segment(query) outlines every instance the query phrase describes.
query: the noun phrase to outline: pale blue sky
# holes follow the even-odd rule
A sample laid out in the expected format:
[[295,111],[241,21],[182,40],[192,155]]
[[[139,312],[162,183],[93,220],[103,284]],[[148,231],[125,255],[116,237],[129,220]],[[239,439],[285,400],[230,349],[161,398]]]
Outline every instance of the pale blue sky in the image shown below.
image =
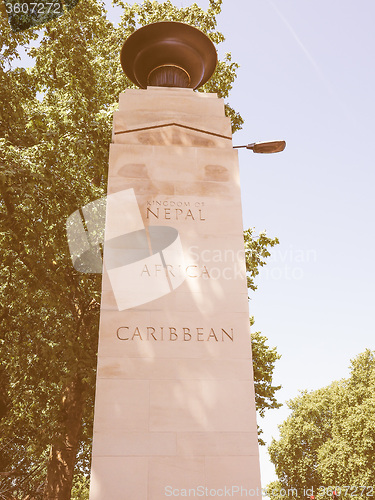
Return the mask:
[[[284,385],[278,396],[282,402],[297,395],[300,389],[314,389],[327,385],[334,380],[348,376],[350,360],[366,348],[374,348],[375,328],[373,318],[375,293],[374,236],[374,208],[375,162],[372,155],[375,132],[374,119],[375,68],[372,62],[375,43],[373,24],[375,4],[369,0],[356,2],[345,0],[225,0],[219,24],[226,37],[226,46],[241,67],[230,101],[245,117],[245,128],[235,136],[236,144],[281,137],[287,141],[287,150],[277,155],[263,156],[241,151],[240,156],[244,225],[267,230],[270,235],[279,237],[280,243],[269,266],[263,270],[258,281],[259,287],[250,304],[250,309],[256,320],[255,327],[268,337],[271,345],[276,345],[282,357],[277,366],[275,381]],[[284,408],[270,412],[261,422],[267,442],[277,434],[277,426],[288,414]],[[263,486],[273,478],[273,467],[263,448],[261,465]]]
[[[255,328],[268,337],[271,346],[276,346],[282,358],[277,364],[275,382],[284,385],[278,397],[281,402],[294,397],[303,389],[313,390],[349,375],[349,361],[366,348],[374,348],[375,327],[373,318],[375,293],[374,236],[374,196],[375,174],[373,153],[375,138],[374,112],[375,70],[373,62],[375,43],[375,3],[371,0],[278,0],[223,0],[223,12],[219,17],[219,28],[227,38],[220,53],[228,51],[241,66],[229,101],[245,118],[244,128],[234,136],[235,145],[270,139],[286,139],[288,148],[281,154],[261,156],[245,150],[240,151],[244,229],[254,225],[258,232],[266,228],[269,236],[279,236],[280,244],[274,251],[270,264],[263,269],[257,282],[259,286],[250,303],[250,313],[255,316]],[[278,435],[277,427],[288,414],[286,407],[269,412],[260,422],[267,442]],[[261,450],[262,486],[276,477],[264,446]],[[174,0],[176,6],[188,6],[192,1]],[[198,0],[200,6],[207,7],[208,0]]]

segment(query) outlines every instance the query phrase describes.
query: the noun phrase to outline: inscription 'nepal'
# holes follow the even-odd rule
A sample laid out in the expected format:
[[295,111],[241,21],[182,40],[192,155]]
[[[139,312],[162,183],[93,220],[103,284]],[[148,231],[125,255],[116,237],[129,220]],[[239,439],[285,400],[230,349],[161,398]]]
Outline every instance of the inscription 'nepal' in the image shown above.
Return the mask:
[[202,209],[196,209],[170,208],[161,208],[159,207],[151,209],[152,208],[147,207],[146,216],[147,219],[151,219],[153,218],[157,219],[172,220],[189,220],[196,221],[194,220],[202,221],[206,220],[202,213]]

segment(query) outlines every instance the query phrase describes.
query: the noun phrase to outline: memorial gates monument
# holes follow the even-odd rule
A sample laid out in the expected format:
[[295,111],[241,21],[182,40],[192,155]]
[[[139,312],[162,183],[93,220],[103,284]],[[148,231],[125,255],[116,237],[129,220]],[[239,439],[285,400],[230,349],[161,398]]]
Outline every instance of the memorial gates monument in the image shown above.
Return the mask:
[[127,89],[120,97],[119,111],[114,114],[112,143],[110,149],[96,394],[90,500],[160,500],[170,497],[259,497],[261,489],[243,232],[238,155],[232,144],[231,122],[224,112],[224,102],[215,95],[193,91],[212,77],[217,61],[216,51],[208,37],[195,28],[181,23],[163,22],[141,28],[127,39],[121,53],[122,66],[127,75],[141,89]]

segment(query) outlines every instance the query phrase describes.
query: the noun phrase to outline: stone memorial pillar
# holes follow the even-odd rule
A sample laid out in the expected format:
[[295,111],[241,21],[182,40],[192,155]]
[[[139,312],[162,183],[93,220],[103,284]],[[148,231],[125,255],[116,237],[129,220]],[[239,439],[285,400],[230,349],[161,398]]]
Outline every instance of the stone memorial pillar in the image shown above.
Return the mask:
[[[225,117],[223,101],[214,94],[197,93],[191,88],[147,86],[147,89],[127,89],[120,97],[119,111],[114,114],[113,141],[110,151],[104,260],[90,500],[160,500],[170,497],[260,497],[260,475],[245,263],[238,158],[232,144],[230,119]],[[178,27],[179,23],[162,23]]]

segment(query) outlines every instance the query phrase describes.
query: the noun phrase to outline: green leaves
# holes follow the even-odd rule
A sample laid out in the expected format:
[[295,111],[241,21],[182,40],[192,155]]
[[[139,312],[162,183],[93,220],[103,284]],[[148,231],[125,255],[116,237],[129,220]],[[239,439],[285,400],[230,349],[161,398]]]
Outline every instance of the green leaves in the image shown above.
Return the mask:
[[252,342],[252,347],[255,389],[256,397],[256,407],[259,414],[263,417],[266,409],[278,408],[283,406],[276,401],[275,394],[282,386],[272,386],[272,381],[275,362],[282,357],[277,352],[276,348],[269,348],[267,344],[267,338],[261,335],[259,331],[251,334]]
[[[101,278],[97,276],[79,275],[72,266],[65,232],[66,218],[77,209],[105,194],[113,112],[117,107],[119,93],[132,85],[122,72],[118,54],[124,41],[137,27],[156,21],[171,20],[185,22],[203,30],[217,45],[225,39],[217,29],[216,16],[220,13],[222,0],[210,0],[208,10],[204,11],[195,4],[180,9],[168,1],[163,3],[147,0],[140,4],[129,5],[119,0],[117,4],[123,6],[123,15],[117,28],[108,20],[102,2],[85,0],[68,13],[47,23],[42,32],[32,29],[22,32],[12,32],[7,21],[4,5],[0,5],[0,73],[0,241],[2,260],[0,271],[0,360],[1,364],[0,427],[1,471],[17,474],[1,481],[1,492],[21,498],[28,494],[37,500],[42,495],[51,443],[59,447],[63,441],[66,424],[62,402],[63,393],[75,379],[82,390],[83,412],[77,464],[78,478],[75,483],[73,497],[84,499],[87,485],[84,475],[88,473],[90,460]],[[275,392],[278,388],[272,386],[272,370],[278,355],[259,334],[253,334],[253,347],[258,409],[261,414],[268,408],[276,408]],[[247,265],[250,287],[255,290],[253,279],[269,254],[267,249],[278,242],[262,235],[254,239],[250,229],[245,235],[248,252]],[[235,79],[238,66],[228,53],[219,63],[213,78],[202,90],[216,93],[226,100]],[[31,69],[12,68],[19,46],[24,46],[35,64]],[[241,116],[227,104],[226,110],[235,131],[244,123]],[[26,47],[39,34],[40,38],[35,48]]]
[[[273,386],[272,383],[274,370],[276,361],[281,358],[275,347],[270,349],[266,343],[268,339],[259,332],[251,333],[254,377],[255,396],[256,408],[260,416],[264,417],[266,409],[276,409],[283,406],[277,402],[275,395],[277,391],[281,389],[281,386]],[[280,243],[277,238],[271,238],[267,237],[265,232],[261,232],[255,237],[254,232],[255,228],[250,228],[244,232],[244,241],[248,288],[254,291],[258,288],[254,281],[259,272],[259,268],[265,266],[267,258],[271,255],[269,249]],[[262,438],[258,437],[259,444],[266,445]],[[254,323],[254,318],[251,316],[250,321],[252,327]],[[262,435],[262,430],[258,427],[258,435]]]
[[[103,195],[111,126],[111,119],[101,119],[101,112],[119,96],[106,96],[100,83],[95,83],[95,70],[100,75],[100,68],[93,65],[94,51],[81,57],[81,73],[78,77],[68,51],[80,42],[82,50],[95,47],[107,26],[102,9],[92,2],[85,12],[59,25],[51,25],[42,39],[40,48],[32,52],[37,61],[32,71],[18,70],[0,71],[4,85],[0,87],[6,109],[5,118],[1,125],[0,174],[0,241],[3,256],[0,272],[0,333],[0,358],[9,379],[7,411],[0,423],[0,444],[4,471],[20,470],[20,475],[3,481],[1,486],[23,495],[29,492],[34,495],[45,478],[45,468],[50,444],[61,440],[65,420],[60,405],[63,390],[77,373],[82,378],[87,408],[84,418],[91,419],[95,378],[98,322],[98,307],[87,306],[99,301],[100,277],[82,279],[72,267],[66,240],[65,219],[78,207]],[[89,430],[84,436],[86,455],[90,441]],[[36,99],[37,90],[45,91],[42,102]],[[101,140],[104,144],[98,149],[95,144]],[[31,473],[37,467],[38,473]]]
[[280,243],[279,242],[278,238],[270,238],[267,236],[265,231],[260,232],[258,236],[254,239],[254,228],[250,228],[244,232],[245,248],[246,269],[249,274],[248,279],[248,288],[254,291],[258,288],[253,279],[259,274],[259,268],[264,266],[266,263],[265,259],[271,255],[269,249]]
[[[367,350],[352,361],[352,371],[349,379],[335,382],[329,386],[310,393],[305,392],[287,404],[293,412],[280,428],[280,439],[272,442],[269,451],[282,487],[297,487],[301,497],[303,488],[314,488],[314,493],[319,499],[324,497],[322,490],[319,495],[319,486],[330,486],[337,487],[347,485],[355,487],[364,486],[374,486],[375,468],[375,397],[375,359],[373,351]],[[351,498],[360,498],[352,491],[341,496]]]
[[[275,362],[282,357],[277,352],[276,348],[271,348],[266,344],[267,338],[262,336],[260,332],[251,333],[252,352],[254,379],[255,397],[256,409],[260,416],[264,417],[266,409],[275,409],[279,408],[283,405],[278,403],[274,394],[282,387],[272,385]],[[267,444],[259,436],[258,440],[261,445]],[[263,434],[258,425],[258,435]],[[254,322],[254,318],[250,318],[251,326]]]

